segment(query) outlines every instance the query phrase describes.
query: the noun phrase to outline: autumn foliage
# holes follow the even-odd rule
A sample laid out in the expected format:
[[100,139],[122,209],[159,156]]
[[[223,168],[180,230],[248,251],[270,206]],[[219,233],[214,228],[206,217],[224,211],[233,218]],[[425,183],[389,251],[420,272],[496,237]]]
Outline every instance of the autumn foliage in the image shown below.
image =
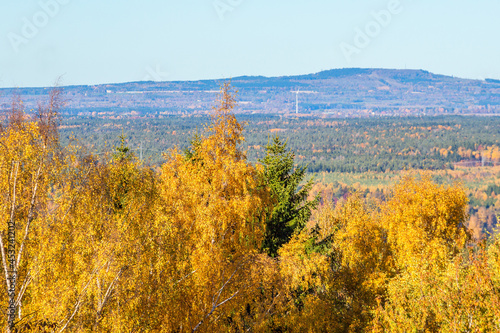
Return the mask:
[[327,196],[306,199],[313,182],[304,182],[305,169],[293,167],[294,156],[278,137],[269,142],[265,159],[256,164],[250,163],[241,147],[243,127],[231,112],[236,103],[230,86],[224,84],[210,123],[185,151],[169,150],[160,169],[154,169],[141,163],[128,148],[125,136],[113,154],[99,156],[88,153],[76,144],[61,148],[57,135],[57,111],[61,97],[56,93],[37,113],[26,112],[18,101],[4,115],[0,132],[0,196],[2,268],[0,301],[5,309],[1,324],[10,332],[330,332],[488,332],[500,330],[500,240],[497,235],[481,243],[474,243],[466,224],[467,197],[459,185],[447,186],[435,184],[426,174],[402,179],[384,200],[368,200],[355,193],[335,203]]

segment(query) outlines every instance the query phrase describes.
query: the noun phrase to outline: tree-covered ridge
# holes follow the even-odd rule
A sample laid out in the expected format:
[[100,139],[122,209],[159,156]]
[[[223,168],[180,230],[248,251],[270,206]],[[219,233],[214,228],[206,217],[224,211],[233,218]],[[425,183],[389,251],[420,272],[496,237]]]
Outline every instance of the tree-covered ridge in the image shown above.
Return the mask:
[[427,176],[404,178],[386,194],[384,200],[371,200],[358,194],[346,195],[335,203],[325,195],[321,201],[306,198],[314,188],[312,182],[302,186],[306,170],[294,167],[294,156],[282,139],[272,138],[260,163],[250,162],[243,147],[243,127],[232,112],[235,102],[231,87],[224,84],[207,129],[193,139],[187,149],[171,149],[158,169],[144,163],[128,148],[124,135],[112,154],[92,155],[77,145],[61,146],[57,139],[58,94],[34,116],[25,112],[18,102],[5,115],[0,134],[0,171],[2,230],[2,266],[0,302],[8,309],[1,318],[2,325],[10,332],[243,332],[274,332],[499,331],[500,245],[498,236],[491,237],[487,243],[474,243],[467,226],[467,196],[459,185],[436,184]]
[[[293,113],[296,109],[295,91],[299,91],[299,112],[303,114],[330,115],[345,117],[358,116],[367,117],[393,115],[406,115],[417,116],[422,115],[465,114],[499,114],[500,106],[499,79],[473,80],[434,74],[424,70],[367,68],[344,68],[321,71],[313,74],[274,77],[250,76],[233,77],[231,83],[240,90],[241,104],[238,111],[249,113]],[[115,118],[132,116],[192,115],[210,110],[216,92],[224,79],[212,80],[184,81],[149,81],[93,85],[69,86],[65,87],[68,105],[64,111],[68,114],[103,115]],[[0,89],[0,106],[10,104],[9,96],[15,92],[21,94],[29,107],[36,106],[40,96],[46,93],[48,88]]]

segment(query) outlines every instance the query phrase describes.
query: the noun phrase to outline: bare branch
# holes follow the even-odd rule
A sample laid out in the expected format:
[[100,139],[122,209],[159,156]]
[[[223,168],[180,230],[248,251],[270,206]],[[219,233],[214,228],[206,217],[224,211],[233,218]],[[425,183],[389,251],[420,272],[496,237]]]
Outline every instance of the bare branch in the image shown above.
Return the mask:
[[233,298],[237,295],[239,291],[236,291],[233,295],[229,297],[220,303],[216,304],[213,304],[211,311],[192,329],[192,332],[195,332],[203,323],[208,317],[212,315],[215,310],[222,305]]
[[[88,281],[80,293],[74,306],[74,310],[72,314],[71,314],[69,318],[59,332],[60,333],[64,331],[67,327],[70,322],[76,314],[78,311],[83,302],[83,299],[84,293],[87,288],[90,284],[93,278],[99,269],[101,267],[96,267],[92,273]],[[65,320],[63,318],[63,320],[61,322]]]
[[10,219],[8,223],[8,232],[7,239],[8,247],[7,254],[9,265],[10,270],[6,271],[7,278],[6,283],[8,287],[8,296],[9,300],[8,315],[8,325],[9,327],[8,332],[13,327],[15,318],[15,311],[16,307],[15,302],[15,294],[17,274],[17,268],[15,264],[15,232],[16,226],[15,224],[16,198],[17,180],[19,168],[19,161],[15,163],[15,167],[14,180],[11,201],[12,201]]
[[179,283],[188,277],[196,272],[198,270],[195,270],[191,272],[186,275],[174,283],[174,285],[178,284]]
[[119,271],[118,273],[110,284],[107,290],[103,299],[102,298],[100,309],[99,307],[98,312],[101,312],[111,295],[111,293],[116,283],[122,274],[125,268],[126,267],[122,267]]
[[[9,192],[9,199],[12,201],[11,210],[10,222],[12,223],[14,219],[15,209],[16,192],[17,178],[19,163],[13,161],[12,164],[11,174],[9,178],[9,186],[13,177],[14,180],[12,192],[12,197],[10,194],[10,189]],[[7,292],[10,288],[10,280],[8,277],[8,272],[7,261],[3,239],[4,238],[0,237],[0,243],[2,258],[2,262],[6,279]],[[14,168],[15,165],[15,170]]]
[[239,293],[239,289],[235,292],[229,297],[219,303],[219,300],[222,293],[226,287],[228,283],[232,280],[235,274],[241,269],[244,264],[250,260],[250,259],[241,262],[235,270],[213,297],[212,307],[210,311],[205,316],[192,330],[192,332],[195,332],[203,323],[207,318],[211,316],[216,309],[232,299]]
[[10,285],[8,277],[8,272],[6,258],[5,249],[3,241],[2,236],[0,236],[0,244],[2,259],[2,263],[4,270],[6,282],[6,287],[8,292]]
[[29,284],[31,283],[32,279],[30,272],[28,272],[24,282],[23,283],[19,292],[18,296],[16,300],[16,306],[18,306],[21,302],[23,296]]
[[35,181],[30,204],[27,221],[24,233],[24,236],[18,253],[18,257],[16,263],[16,269],[18,269],[23,251],[24,249],[25,242],[28,236],[29,230],[29,228],[34,217],[34,210],[39,181],[40,172],[41,172],[43,164],[43,162],[41,159],[40,164],[35,177]]

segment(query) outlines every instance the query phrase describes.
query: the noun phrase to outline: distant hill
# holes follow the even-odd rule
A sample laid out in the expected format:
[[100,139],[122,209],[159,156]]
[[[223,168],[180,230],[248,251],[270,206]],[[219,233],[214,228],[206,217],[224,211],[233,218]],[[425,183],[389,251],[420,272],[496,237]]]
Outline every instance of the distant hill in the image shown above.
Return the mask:
[[[238,91],[238,112],[281,113],[296,113],[296,91],[299,91],[299,114],[322,114],[336,116],[405,115],[438,114],[500,114],[500,80],[488,79],[484,80],[471,80],[435,74],[422,70],[372,69],[368,68],[343,68],[324,71],[312,74],[280,77],[246,76],[232,78],[231,82]],[[64,87],[65,95],[68,101],[66,112],[73,114],[81,114],[106,115],[120,117],[129,113],[137,116],[191,113],[204,113],[210,110],[220,86],[225,80],[201,80],[197,81],[136,82],[94,85],[70,86]],[[50,88],[22,88],[18,89],[0,89],[0,107],[9,108],[14,93],[21,95],[27,107],[34,107],[39,99],[46,95]]]

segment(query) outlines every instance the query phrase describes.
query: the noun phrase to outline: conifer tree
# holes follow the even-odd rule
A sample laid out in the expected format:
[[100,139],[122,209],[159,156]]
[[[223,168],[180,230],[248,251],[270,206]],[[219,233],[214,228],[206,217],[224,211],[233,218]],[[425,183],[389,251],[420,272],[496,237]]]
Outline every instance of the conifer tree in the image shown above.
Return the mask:
[[289,241],[294,233],[303,229],[310,217],[313,209],[316,208],[319,202],[319,195],[313,201],[307,201],[308,194],[313,184],[311,179],[302,188],[300,184],[304,179],[307,166],[294,169],[294,160],[295,154],[287,149],[287,142],[282,140],[277,136],[273,138],[272,144],[266,145],[266,156],[260,161],[264,167],[263,175],[265,184],[270,188],[272,198],[275,203],[272,209],[268,214],[267,219],[266,233],[263,243],[263,250],[271,256],[276,256],[278,250],[281,246]]

